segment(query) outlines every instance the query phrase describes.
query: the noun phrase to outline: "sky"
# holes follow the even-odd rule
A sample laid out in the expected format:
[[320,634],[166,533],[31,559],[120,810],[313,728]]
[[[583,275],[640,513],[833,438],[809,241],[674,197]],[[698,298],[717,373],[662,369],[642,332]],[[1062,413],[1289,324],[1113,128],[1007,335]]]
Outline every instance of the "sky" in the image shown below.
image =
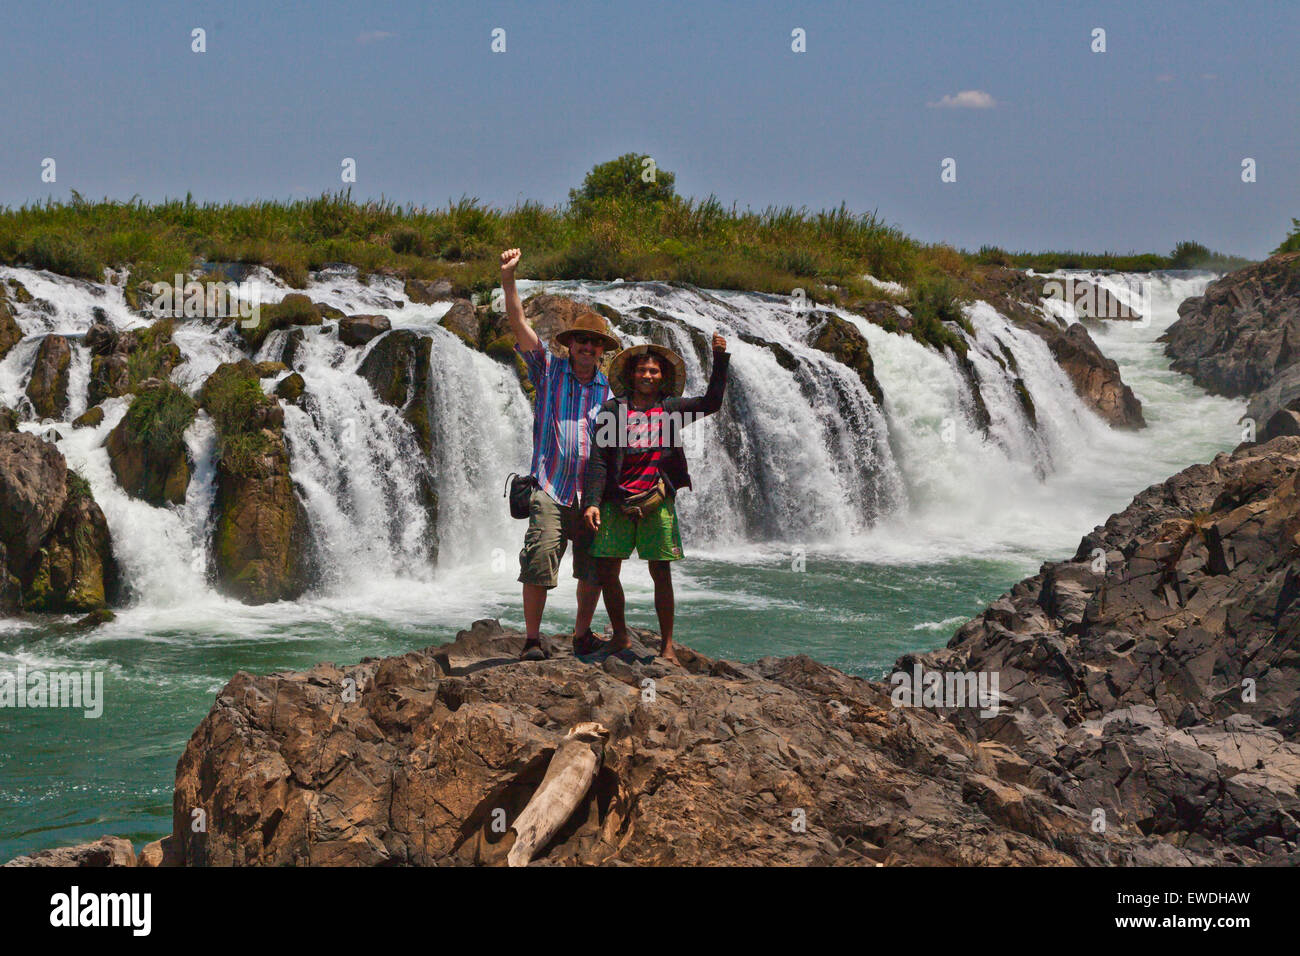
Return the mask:
[[[288,199],[342,189],[342,161],[356,160],[355,196],[434,206],[468,195],[498,206],[529,200],[560,204],[592,165],[628,152],[646,153],[677,176],[677,192],[757,209],[776,204],[873,212],[921,240],[974,249],[987,243],[1014,250],[1169,251],[1180,239],[1255,258],[1269,254],[1300,214],[1300,2],[1083,2],[618,2],[171,2],[102,0],[92,3],[7,3],[0,43],[0,204],[12,206],[78,192],[89,198]],[[943,160],[955,160],[956,182],[941,182]],[[54,159],[55,183],[41,181],[45,159]],[[193,30],[204,29],[206,52],[194,52]],[[1242,182],[1245,159],[1254,159],[1255,182]],[[1105,30],[1105,52],[1093,52],[1097,29]],[[504,30],[504,53],[492,50],[496,30]],[[805,52],[793,50],[795,30],[803,31]]]

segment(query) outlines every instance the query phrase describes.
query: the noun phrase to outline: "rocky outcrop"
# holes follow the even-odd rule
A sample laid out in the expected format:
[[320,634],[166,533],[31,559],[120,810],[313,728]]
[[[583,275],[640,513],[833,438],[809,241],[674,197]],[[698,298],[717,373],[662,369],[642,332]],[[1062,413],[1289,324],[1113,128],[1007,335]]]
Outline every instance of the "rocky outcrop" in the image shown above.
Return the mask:
[[20,610],[82,612],[103,608],[116,597],[118,575],[107,524],[84,479],[68,471],[63,456],[55,446],[29,433],[0,433],[0,611],[12,613]]
[[1249,396],[1269,386],[1300,357],[1300,253],[1287,253],[1227,275],[1210,284],[1202,296],[1187,299],[1179,306],[1179,318],[1161,337],[1175,370],[1188,374],[1203,389],[1226,396]]
[[173,369],[183,362],[184,358],[178,346],[172,341],[173,323],[171,319],[161,319],[149,327],[120,332],[104,318],[92,324],[86,335],[85,342],[91,354],[91,363],[88,400],[90,406],[96,406],[108,398],[127,395],[137,391],[144,382],[150,379],[167,380]]
[[44,850],[11,860],[3,865],[7,867],[88,867],[92,868],[111,867],[136,867],[136,857],[131,843],[123,838],[112,836],[106,836],[94,842],[75,846]]
[[256,352],[272,331],[299,326],[320,326],[323,321],[322,307],[302,293],[288,293],[279,302],[260,306],[256,323],[248,327],[241,320],[236,328],[251,353]]
[[413,279],[407,279],[404,286],[405,294],[412,303],[419,304],[433,304],[451,298],[453,293],[452,283],[446,279],[431,280]]
[[52,334],[44,337],[38,347],[25,393],[30,401],[37,418],[61,419],[68,406],[68,382],[71,359],[71,349],[67,339],[63,335]]
[[[481,621],[450,645],[341,668],[325,664],[303,673],[256,677],[241,672],[223,690],[178,763],[172,837],[186,865],[335,865],[505,863],[515,837],[507,827],[527,805],[569,730],[590,720],[609,732],[593,784],[575,813],[534,859],[535,863],[728,864],[914,863],[1053,864],[1163,859],[1163,848],[1137,834],[1100,837],[1090,831],[1086,815],[1055,806],[1049,798],[1004,776],[1000,749],[982,748],[922,709],[892,708],[887,689],[800,657],[739,666],[680,650],[685,669],[667,668],[645,655],[580,661],[567,653],[535,665],[516,661],[524,636]],[[201,809],[207,832],[194,833],[190,823]]]
[[183,439],[184,431],[194,419],[198,405],[182,390],[167,382],[136,396],[120,423],[110,431],[105,441],[112,470],[120,485],[128,494],[157,506],[184,503],[191,474],[191,464]]
[[1061,331],[1042,324],[1032,328],[1045,340],[1053,356],[1070,379],[1081,400],[1113,427],[1133,429],[1146,427],[1141,404],[1129,387],[1122,381],[1117,363],[1101,352],[1082,323],[1076,323]]
[[858,329],[832,312],[817,310],[806,314],[810,335],[809,342],[814,347],[830,355],[843,364],[854,370],[878,405],[883,408],[883,393],[874,373],[874,366],[867,341]]
[[339,339],[343,344],[351,346],[363,345],[391,329],[391,322],[387,317],[380,315],[343,316],[339,321]]
[[470,301],[465,299],[457,299],[446,314],[439,320],[439,324],[451,331],[472,348],[479,350],[483,349],[487,343],[483,341],[485,329],[489,327],[489,323],[482,321],[478,312]]
[[86,613],[104,609],[117,598],[119,575],[112,549],[111,536],[106,519],[84,480],[68,471],[65,502],[51,535],[47,538],[28,569],[23,589],[23,610],[62,613]]
[[276,400],[262,393],[255,366],[249,361],[220,365],[203,385],[199,400],[217,424],[221,452],[217,466],[213,557],[218,583],[222,589],[250,605],[292,599],[303,593],[309,578],[308,527],[305,511],[296,494],[289,472],[289,457],[282,432],[283,409]]
[[1300,660],[1294,649],[1300,630],[1300,571],[1296,566],[1300,511],[1300,438],[1281,438],[1266,445],[1246,446],[1180,473],[1140,494],[1128,508],[1083,538],[1074,560],[1046,565],[957,632],[946,650],[899,661],[903,671],[918,662],[933,669],[998,674],[1004,708],[992,719],[979,719],[969,708],[950,712],[951,719],[981,743],[1004,745],[1025,761],[1024,778],[1062,804],[1163,839],[1193,859],[1217,847],[1248,861],[1266,859],[1299,862],[1300,818]]
[[385,334],[375,342],[358,367],[358,374],[368,381],[380,400],[400,410],[403,417],[411,424],[421,449],[427,454],[431,454],[433,441],[429,404],[431,398],[430,379],[431,339],[410,330],[397,330]]
[[8,353],[24,336],[14,317],[12,307],[8,300],[8,291],[4,284],[0,282],[0,359],[4,358]]

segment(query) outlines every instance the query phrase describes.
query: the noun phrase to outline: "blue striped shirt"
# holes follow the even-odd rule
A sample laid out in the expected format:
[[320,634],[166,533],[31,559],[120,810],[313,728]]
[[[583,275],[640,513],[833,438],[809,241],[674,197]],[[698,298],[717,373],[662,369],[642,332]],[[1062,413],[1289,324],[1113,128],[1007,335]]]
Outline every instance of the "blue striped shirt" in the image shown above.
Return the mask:
[[590,382],[583,384],[577,378],[568,359],[556,355],[543,345],[532,351],[524,352],[516,347],[525,361],[530,379],[536,391],[531,472],[543,490],[562,506],[574,504],[582,484],[591,447],[590,423],[610,393],[606,377],[599,367]]

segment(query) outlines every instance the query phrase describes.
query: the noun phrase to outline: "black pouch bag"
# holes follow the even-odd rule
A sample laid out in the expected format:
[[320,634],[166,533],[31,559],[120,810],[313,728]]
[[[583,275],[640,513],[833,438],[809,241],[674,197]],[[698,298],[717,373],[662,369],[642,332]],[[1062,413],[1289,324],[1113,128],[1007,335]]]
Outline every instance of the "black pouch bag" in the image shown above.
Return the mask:
[[517,519],[525,519],[529,517],[530,511],[530,501],[533,490],[538,488],[539,484],[536,478],[530,474],[521,475],[513,473],[507,477],[506,489],[503,493],[503,497],[508,497],[511,516]]

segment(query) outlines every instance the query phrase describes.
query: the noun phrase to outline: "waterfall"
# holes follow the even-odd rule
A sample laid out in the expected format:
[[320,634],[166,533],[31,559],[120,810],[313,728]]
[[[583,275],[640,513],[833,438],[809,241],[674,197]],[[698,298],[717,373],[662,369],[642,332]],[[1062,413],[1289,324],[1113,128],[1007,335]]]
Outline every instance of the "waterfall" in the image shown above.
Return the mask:
[[[658,283],[521,282],[524,293],[544,290],[613,309],[624,317],[618,333],[626,345],[652,341],[674,348],[686,362],[688,394],[702,394],[708,379],[710,335],[724,334],[733,357],[724,408],[684,432],[694,485],[678,502],[689,550],[720,554],[802,546],[845,551],[882,561],[989,552],[1034,541],[1038,525],[1058,525],[1095,506],[1094,487],[1118,461],[1133,469],[1145,451],[1140,438],[1115,433],[1083,405],[1043,341],[980,301],[965,308],[971,328],[965,362],[839,308],[798,309],[787,296],[707,291]],[[510,581],[523,526],[508,517],[500,492],[506,475],[529,465],[532,412],[512,367],[474,350],[438,324],[451,304],[416,305],[391,277],[362,282],[351,267],[314,273],[306,295],[348,314],[377,314],[429,341],[431,453],[425,456],[402,412],[381,402],[356,370],[379,338],[360,348],[341,344],[334,321],[304,329],[292,362],[306,383],[302,401],[284,408],[292,481],[307,514],[317,595],[340,595],[405,580],[427,582],[491,570]],[[195,469],[184,505],[156,508],[128,497],[116,485],[101,443],[128,408],[128,399],[110,399],[103,423],[93,428],[55,427],[70,466],[85,474],[108,520],[130,594],[143,605],[173,606],[202,593],[216,600],[208,582],[217,439],[211,421],[202,413],[184,436]],[[13,308],[25,336],[0,363],[0,401],[19,409],[39,340],[53,331],[72,338],[67,420],[85,410],[91,357],[81,339],[96,315],[125,330],[148,323],[127,308],[119,287],[6,267],[0,279],[21,281],[35,298]],[[185,358],[171,378],[192,395],[216,366],[245,356],[234,327],[211,320],[178,320],[173,337]],[[857,371],[811,344],[828,313],[856,329],[867,343],[883,398],[878,402]],[[1151,321],[1168,324],[1179,300],[1202,291],[1209,276],[1148,276],[1157,292]],[[1094,332],[1106,353],[1137,349],[1135,324],[1114,323]],[[266,304],[292,291],[263,269],[254,269]],[[261,345],[255,360],[280,360],[288,333],[276,330]],[[1129,277],[1089,277],[1126,302]],[[1047,303],[1043,310],[1065,322],[1075,320],[1062,303]],[[1161,389],[1160,369],[1133,387]],[[270,393],[285,374],[262,382]]]

